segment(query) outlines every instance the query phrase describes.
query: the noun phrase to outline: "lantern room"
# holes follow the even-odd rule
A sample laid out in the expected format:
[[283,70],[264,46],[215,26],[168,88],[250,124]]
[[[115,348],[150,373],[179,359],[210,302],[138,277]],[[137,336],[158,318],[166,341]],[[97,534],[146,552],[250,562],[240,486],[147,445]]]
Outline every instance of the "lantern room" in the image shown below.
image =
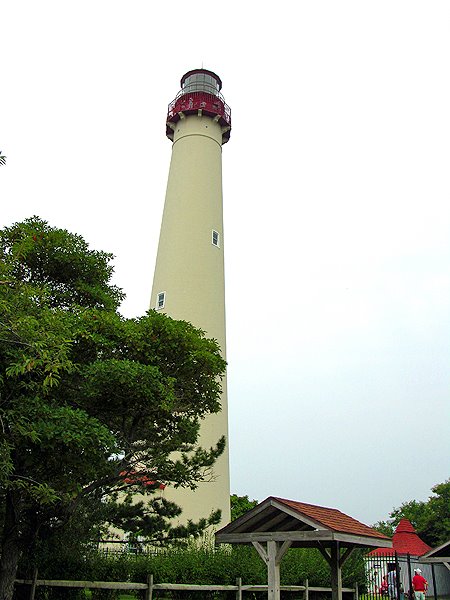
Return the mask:
[[188,93],[202,91],[216,95],[219,95],[222,85],[220,78],[216,74],[211,71],[208,71],[204,69],[198,69],[187,72],[181,79],[180,84],[183,93]]
[[186,116],[195,114],[199,116],[205,115],[210,117],[217,121],[222,127],[222,143],[226,143],[229,139],[231,127],[231,111],[220,92],[222,85],[221,79],[214,72],[204,69],[193,69],[182,76],[180,84],[181,89],[173,101],[169,104],[166,125],[166,134],[169,139],[173,140],[173,132],[175,124],[182,118]]

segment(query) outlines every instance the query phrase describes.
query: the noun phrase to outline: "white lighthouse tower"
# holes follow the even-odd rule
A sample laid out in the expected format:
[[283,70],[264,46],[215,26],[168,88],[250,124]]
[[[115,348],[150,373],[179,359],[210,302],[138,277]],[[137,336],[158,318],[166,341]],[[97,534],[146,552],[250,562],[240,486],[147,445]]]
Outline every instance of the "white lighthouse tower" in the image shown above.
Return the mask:
[[[194,69],[181,78],[181,90],[168,107],[166,136],[173,141],[171,160],[151,298],[151,307],[176,319],[186,320],[206,332],[207,336],[218,341],[224,358],[226,358],[223,214],[222,179],[222,145],[228,141],[231,128],[230,110],[220,92],[223,83],[216,74],[206,69]],[[215,464],[212,481],[201,483],[195,491],[166,489],[165,495],[183,508],[182,520],[204,518],[219,507],[222,512],[222,526],[230,521],[230,503],[227,390],[225,378],[221,400],[221,412],[207,417],[200,428],[200,443],[205,449],[215,445],[221,436],[225,435],[227,442],[225,451]]]

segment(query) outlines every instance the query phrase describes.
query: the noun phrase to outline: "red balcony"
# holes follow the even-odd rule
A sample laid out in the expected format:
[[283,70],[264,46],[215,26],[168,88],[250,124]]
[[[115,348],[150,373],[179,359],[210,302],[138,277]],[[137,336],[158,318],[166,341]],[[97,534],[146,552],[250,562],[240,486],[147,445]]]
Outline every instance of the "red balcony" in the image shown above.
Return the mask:
[[222,95],[216,95],[201,91],[195,91],[187,93],[182,90],[173,101],[169,104],[167,118],[166,136],[173,141],[173,130],[169,123],[176,124],[181,117],[180,112],[185,115],[196,114],[203,114],[212,117],[218,117],[219,124],[224,128],[222,139],[222,143],[226,143],[229,140],[231,127],[231,111],[228,105],[224,101]]

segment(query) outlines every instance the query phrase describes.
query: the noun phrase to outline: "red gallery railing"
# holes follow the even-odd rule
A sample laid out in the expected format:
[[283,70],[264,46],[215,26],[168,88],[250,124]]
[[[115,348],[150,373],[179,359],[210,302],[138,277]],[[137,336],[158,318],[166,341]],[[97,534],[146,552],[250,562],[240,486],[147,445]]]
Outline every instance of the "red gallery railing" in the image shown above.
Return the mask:
[[[224,142],[229,140],[229,130],[231,127],[231,112],[230,108],[224,101],[222,95],[216,95],[201,91],[188,93],[181,91],[169,105],[167,117],[167,123],[176,123],[180,118],[180,112],[186,115],[200,112],[208,116],[214,117],[219,116],[218,123],[227,129],[224,133]],[[172,140],[173,134],[172,129],[168,126],[167,129],[167,134]]]

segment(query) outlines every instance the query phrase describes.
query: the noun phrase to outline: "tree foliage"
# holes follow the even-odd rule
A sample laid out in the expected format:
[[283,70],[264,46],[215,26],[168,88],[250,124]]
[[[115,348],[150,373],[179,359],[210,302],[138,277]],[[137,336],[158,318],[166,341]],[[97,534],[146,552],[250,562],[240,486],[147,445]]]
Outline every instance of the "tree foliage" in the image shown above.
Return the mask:
[[432,489],[433,495],[431,495],[427,501],[421,501],[413,500],[405,502],[399,507],[394,509],[389,515],[389,519],[385,521],[380,521],[375,524],[374,528],[388,536],[392,536],[396,527],[402,518],[408,519],[412,524],[423,541],[433,547],[442,544],[450,539],[450,479],[444,482],[436,485]]
[[239,496],[233,493],[230,498],[231,508],[231,519],[234,520],[238,518],[253,508],[258,504],[258,500],[250,500],[248,495],[243,496]]
[[[187,322],[176,321],[152,311],[137,319],[124,319],[117,310],[124,293],[112,284],[112,255],[90,249],[84,239],[34,217],[4,229],[0,235],[0,511],[4,517],[0,571],[0,598],[11,598],[11,578],[21,550],[51,536],[54,530],[68,522],[86,522],[85,536],[93,521],[99,531],[103,519],[139,534],[165,537],[198,533],[202,527],[219,519],[217,513],[185,528],[171,529],[170,519],[181,511],[177,506],[151,494],[163,484],[193,488],[209,473],[217,457],[224,451],[224,438],[214,448],[200,448],[197,443],[200,419],[220,409],[221,378],[226,367],[217,344]],[[128,499],[137,491],[152,498],[136,506]]]

